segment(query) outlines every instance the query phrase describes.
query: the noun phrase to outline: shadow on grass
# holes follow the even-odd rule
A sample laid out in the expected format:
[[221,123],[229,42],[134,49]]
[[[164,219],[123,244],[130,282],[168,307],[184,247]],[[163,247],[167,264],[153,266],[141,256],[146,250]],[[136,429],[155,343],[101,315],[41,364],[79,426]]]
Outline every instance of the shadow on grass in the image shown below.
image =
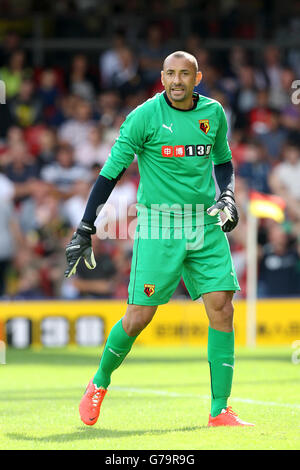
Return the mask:
[[[53,388],[49,387],[36,390],[10,390],[1,389],[0,402],[14,402],[51,401],[55,398],[55,401],[67,401],[74,400],[78,401],[83,395],[85,388],[84,386],[71,387]],[[187,398],[183,392],[182,396],[171,396],[172,392],[178,392],[178,384],[139,384],[135,387],[132,383],[112,387],[109,393],[109,400],[120,400],[120,394],[122,394],[122,400],[126,400],[131,401],[134,396],[134,400],[141,400],[147,397],[152,399],[167,400],[178,398],[183,399]],[[273,379],[269,380],[265,379],[259,380],[235,380],[235,386],[254,385],[256,386],[285,385],[291,384],[292,385],[300,384],[300,379],[291,378],[289,379]],[[196,389],[191,392],[194,396],[189,397],[198,399],[202,397],[198,389],[207,385],[207,380],[201,382],[199,381],[193,383],[181,384],[185,387],[192,387]]]
[[[14,350],[8,350],[7,355],[7,363],[13,365],[18,365],[22,364],[31,365],[37,365],[64,366],[98,366],[102,351],[102,350],[94,354],[86,354],[81,355],[77,353],[71,354],[62,349],[61,352],[53,351],[44,351],[44,350],[33,352],[29,350],[18,351]],[[175,363],[173,364],[182,363],[194,363],[207,362],[206,358],[200,356],[182,357],[132,357],[130,356],[126,358],[126,364],[146,364]]]
[[[4,398],[5,397],[0,397],[0,402],[4,401],[11,402],[20,402],[25,401],[23,402],[40,401],[59,401],[61,400],[70,402],[70,400],[76,400],[76,404],[82,397],[82,393],[76,394],[77,395],[71,394],[66,394],[61,396],[57,395],[34,395],[26,396],[20,393],[20,395],[15,395]],[[154,399],[170,399],[170,396],[152,395],[150,390],[149,398]],[[138,394],[134,393],[134,401],[145,399],[146,394]],[[127,394],[122,396],[122,401],[126,400],[131,401],[133,397],[132,395],[128,395],[129,392],[125,391]],[[109,399],[112,400],[120,400],[120,396],[110,396]],[[49,388],[46,392],[49,393]]]
[[22,434],[14,433],[7,433],[6,435],[10,440],[44,442],[65,442],[78,440],[95,439],[105,439],[147,435],[160,435],[169,433],[188,432],[194,432],[203,429],[207,430],[207,426],[193,426],[191,427],[186,427],[171,429],[151,430],[153,429],[143,430],[121,430],[88,428],[78,428],[78,431],[70,433],[61,434],[57,434],[41,437],[29,437]]
[[[81,355],[77,352],[73,354],[63,349],[60,351],[53,351],[42,350],[38,351],[24,350],[19,350],[7,349],[7,363],[11,365],[19,365],[23,364],[30,365],[67,366],[91,366],[98,367],[99,361],[102,352],[102,348],[94,354],[88,354],[84,353]],[[199,355],[183,357],[179,356],[139,357],[133,355],[126,358],[126,364],[131,365],[146,364],[160,364],[203,363],[207,363],[207,359],[206,355]],[[270,361],[291,362],[290,355],[263,355],[258,355],[240,356],[235,360],[239,362],[250,361]]]

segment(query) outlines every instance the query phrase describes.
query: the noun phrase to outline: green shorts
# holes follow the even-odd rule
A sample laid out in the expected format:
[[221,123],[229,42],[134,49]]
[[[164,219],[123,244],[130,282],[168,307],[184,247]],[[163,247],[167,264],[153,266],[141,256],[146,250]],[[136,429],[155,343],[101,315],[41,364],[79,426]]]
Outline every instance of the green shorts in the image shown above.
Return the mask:
[[159,305],[167,303],[170,299],[178,285],[182,276],[186,287],[192,299],[195,300],[205,293],[219,291],[236,291],[240,289],[233,263],[226,234],[222,230],[220,225],[210,224],[198,228],[197,237],[189,236],[193,234],[178,235],[177,229],[171,228],[165,238],[159,235],[159,239],[149,239],[139,236],[142,227],[137,226],[133,250],[130,280],[128,291],[128,304],[143,305]]

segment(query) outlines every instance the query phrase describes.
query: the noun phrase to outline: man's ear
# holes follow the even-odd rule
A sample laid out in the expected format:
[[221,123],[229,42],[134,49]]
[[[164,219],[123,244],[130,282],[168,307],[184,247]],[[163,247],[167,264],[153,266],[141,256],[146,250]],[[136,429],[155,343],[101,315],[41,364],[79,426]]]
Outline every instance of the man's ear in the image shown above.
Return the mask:
[[161,82],[164,87],[164,73],[162,69],[161,74]]
[[196,75],[195,85],[197,86],[201,81],[202,79],[202,72],[200,71],[198,71]]

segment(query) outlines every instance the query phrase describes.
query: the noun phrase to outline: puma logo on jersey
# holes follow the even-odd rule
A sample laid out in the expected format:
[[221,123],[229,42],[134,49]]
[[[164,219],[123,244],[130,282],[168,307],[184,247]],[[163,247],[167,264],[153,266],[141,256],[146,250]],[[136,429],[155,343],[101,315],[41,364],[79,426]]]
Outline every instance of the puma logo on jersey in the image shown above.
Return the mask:
[[172,122],[170,126],[168,126],[164,124],[161,126],[167,129],[172,133],[173,133],[173,132],[172,128],[173,124]]

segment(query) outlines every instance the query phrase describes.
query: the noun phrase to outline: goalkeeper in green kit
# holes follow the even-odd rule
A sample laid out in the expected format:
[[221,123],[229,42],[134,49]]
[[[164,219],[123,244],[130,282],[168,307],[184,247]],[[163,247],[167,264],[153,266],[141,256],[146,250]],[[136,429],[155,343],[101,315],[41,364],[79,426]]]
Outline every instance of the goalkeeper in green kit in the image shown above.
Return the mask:
[[[119,367],[131,349],[137,337],[152,319],[159,305],[167,303],[174,292],[182,276],[192,300],[202,297],[209,321],[208,340],[208,358],[211,380],[211,407],[208,426],[247,426],[252,425],[241,420],[227,403],[231,390],[234,366],[233,293],[240,289],[231,257],[228,241],[225,233],[234,229],[238,222],[238,215],[234,195],[234,172],[227,140],[227,124],[223,108],[218,102],[195,93],[194,88],[201,80],[202,76],[194,56],[182,51],[176,51],[165,59],[161,76],[165,92],[156,94],[129,114],[120,129],[120,134],[91,192],[83,218],[66,249],[67,264],[66,277],[73,275],[81,256],[90,270],[96,266],[92,248],[91,235],[97,232],[94,225],[98,207],[105,203],[118,180],[137,154],[140,177],[137,199],[138,217],[134,243],[126,314],[112,327],[106,342],[98,370],[90,381],[80,403],[79,410],[82,421],[88,425],[94,425],[98,419],[101,405],[111,381],[111,373]],[[220,192],[217,201],[214,179],[212,175],[213,165]],[[220,218],[220,211],[227,217],[223,223]]]

